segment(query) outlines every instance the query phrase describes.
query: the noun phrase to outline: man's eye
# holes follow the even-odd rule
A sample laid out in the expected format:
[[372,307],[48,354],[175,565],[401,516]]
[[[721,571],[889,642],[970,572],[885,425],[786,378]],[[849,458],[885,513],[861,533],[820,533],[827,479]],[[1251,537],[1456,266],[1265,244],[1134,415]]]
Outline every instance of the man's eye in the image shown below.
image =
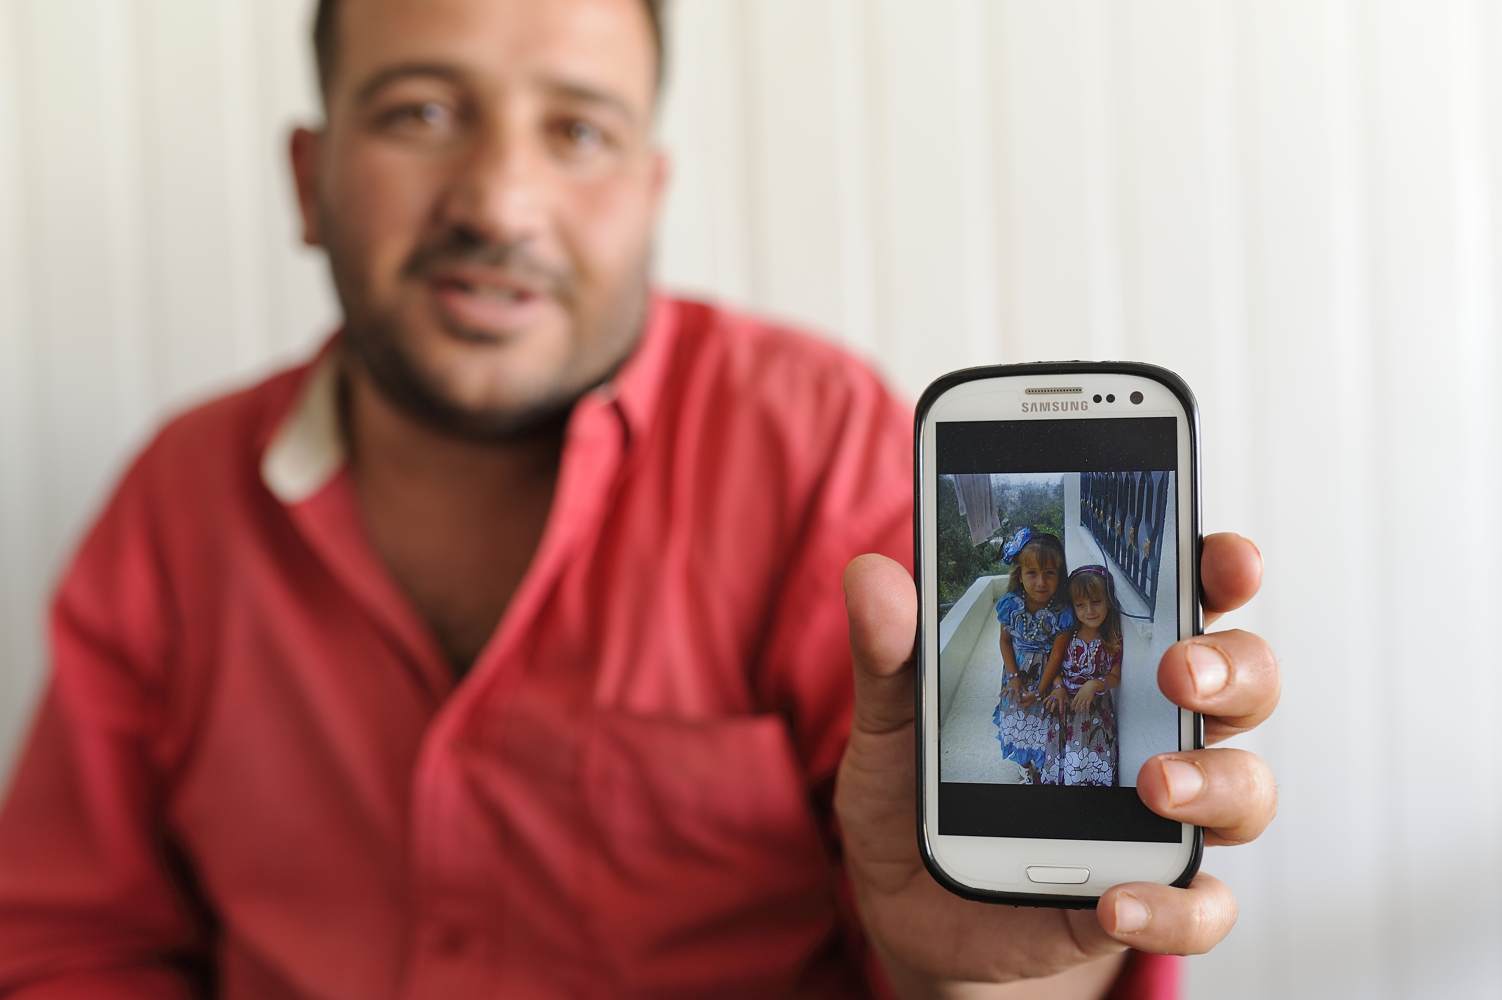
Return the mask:
[[450,109],[435,100],[401,105],[387,110],[380,115],[380,121],[383,126],[405,129],[412,131],[434,131],[444,129],[450,125],[454,117]]
[[603,136],[600,130],[588,122],[573,120],[562,123],[561,128],[562,134],[574,144],[582,145],[603,142]]
[[566,154],[573,156],[588,155],[605,150],[612,145],[611,137],[600,127],[586,120],[573,118],[567,118],[555,121],[551,130]]

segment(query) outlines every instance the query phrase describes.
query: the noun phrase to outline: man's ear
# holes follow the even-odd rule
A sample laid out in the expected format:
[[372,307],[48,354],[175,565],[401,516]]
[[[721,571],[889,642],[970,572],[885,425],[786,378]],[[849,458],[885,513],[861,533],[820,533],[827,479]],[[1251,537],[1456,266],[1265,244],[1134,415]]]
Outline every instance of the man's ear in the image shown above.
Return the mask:
[[300,127],[293,130],[289,145],[290,160],[302,225],[302,241],[309,246],[322,246],[322,239],[319,224],[318,203],[318,187],[320,175],[319,165],[323,132]]
[[672,170],[671,159],[665,150],[659,147],[653,150],[652,155],[653,161],[651,166],[652,174],[652,209],[654,217],[660,216],[661,211],[668,184],[671,178]]

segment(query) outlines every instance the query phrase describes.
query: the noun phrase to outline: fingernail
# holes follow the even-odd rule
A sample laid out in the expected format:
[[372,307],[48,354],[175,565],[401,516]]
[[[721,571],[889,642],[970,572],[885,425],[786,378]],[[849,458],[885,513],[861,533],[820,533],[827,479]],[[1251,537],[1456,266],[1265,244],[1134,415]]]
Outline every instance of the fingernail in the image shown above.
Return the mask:
[[1229,673],[1229,665],[1224,656],[1215,648],[1203,643],[1190,643],[1186,651],[1191,679],[1197,694],[1203,697],[1218,693],[1227,685]]
[[1115,903],[1115,913],[1116,933],[1131,933],[1139,931],[1146,927],[1150,919],[1150,912],[1146,906],[1135,897],[1125,893],[1119,893]]
[[1172,805],[1182,805],[1196,798],[1203,789],[1205,782],[1203,771],[1192,763],[1175,759],[1169,759],[1162,762],[1162,770]]

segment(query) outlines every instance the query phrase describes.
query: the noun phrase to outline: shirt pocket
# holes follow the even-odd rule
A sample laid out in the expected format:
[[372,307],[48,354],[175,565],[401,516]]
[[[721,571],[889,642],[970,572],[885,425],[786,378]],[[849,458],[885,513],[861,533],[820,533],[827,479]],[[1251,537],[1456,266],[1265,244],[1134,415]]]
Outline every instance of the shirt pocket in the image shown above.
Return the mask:
[[594,898],[599,937],[622,989],[653,995],[787,995],[837,936],[833,869],[811,810],[806,783],[782,718],[770,714],[703,721],[648,717],[606,712],[597,715],[583,755],[583,792],[597,847],[586,891]]

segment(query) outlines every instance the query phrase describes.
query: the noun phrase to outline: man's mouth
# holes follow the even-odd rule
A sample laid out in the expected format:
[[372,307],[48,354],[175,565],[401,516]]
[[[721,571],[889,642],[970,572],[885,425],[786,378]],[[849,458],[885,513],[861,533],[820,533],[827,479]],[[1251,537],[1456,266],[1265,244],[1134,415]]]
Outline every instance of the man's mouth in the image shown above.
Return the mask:
[[546,294],[548,283],[536,275],[513,268],[500,268],[471,265],[450,265],[436,267],[429,272],[430,281],[438,285],[462,290],[466,292],[508,299],[518,299]]
[[465,340],[474,340],[476,334],[487,334],[493,339],[520,332],[534,323],[549,300],[546,291],[539,282],[498,271],[460,268],[435,272],[427,279],[446,327],[463,331]]
[[519,288],[508,286],[478,285],[458,279],[436,279],[433,283],[436,289],[454,291],[466,294],[474,294],[509,302],[524,301],[532,297],[534,293]]

